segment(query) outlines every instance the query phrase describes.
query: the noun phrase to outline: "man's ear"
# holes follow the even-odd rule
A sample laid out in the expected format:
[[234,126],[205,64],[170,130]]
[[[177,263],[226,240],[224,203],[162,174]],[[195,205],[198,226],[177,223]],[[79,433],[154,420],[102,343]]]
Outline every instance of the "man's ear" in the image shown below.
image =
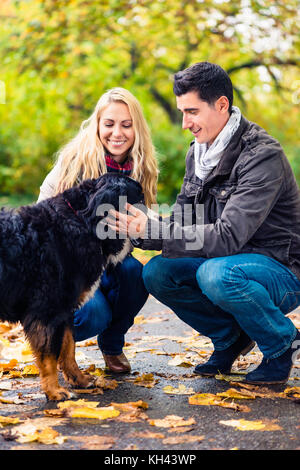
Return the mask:
[[228,112],[229,110],[229,101],[227,97],[226,96],[222,96],[218,98],[215,103],[215,109],[221,113],[222,114],[224,114]]

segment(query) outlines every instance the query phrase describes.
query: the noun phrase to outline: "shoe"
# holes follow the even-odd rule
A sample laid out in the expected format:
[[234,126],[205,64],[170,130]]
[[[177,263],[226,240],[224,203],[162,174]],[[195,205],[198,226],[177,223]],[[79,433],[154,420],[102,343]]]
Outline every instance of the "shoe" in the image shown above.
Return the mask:
[[131,366],[124,353],[122,353],[118,355],[110,355],[102,353],[105,362],[106,368],[115,373],[126,373],[130,371],[131,370]]
[[249,336],[244,332],[242,331],[239,337],[236,342],[226,349],[222,350],[215,350],[208,361],[206,363],[197,365],[195,369],[194,368],[194,373],[201,375],[208,376],[214,376],[220,373],[225,374],[229,374],[231,370],[232,365],[237,358],[240,354],[245,355],[255,346],[255,342],[251,340]]
[[254,370],[250,372],[245,376],[245,380],[243,382],[251,384],[261,385],[268,384],[277,384],[286,383],[288,380],[293,366],[293,362],[296,360],[296,356],[300,354],[300,333],[298,330],[297,334],[290,347],[287,351],[278,357],[273,359],[268,359],[264,358],[259,366]]

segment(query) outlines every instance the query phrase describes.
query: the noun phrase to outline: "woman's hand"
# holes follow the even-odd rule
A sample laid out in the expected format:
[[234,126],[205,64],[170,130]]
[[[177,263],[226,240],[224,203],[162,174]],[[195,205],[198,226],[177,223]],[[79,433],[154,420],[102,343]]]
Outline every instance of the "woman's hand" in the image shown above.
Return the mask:
[[110,210],[107,219],[109,227],[116,232],[121,233],[130,237],[134,239],[140,238],[144,238],[146,226],[148,219],[147,215],[142,211],[131,204],[127,203],[125,207],[128,213],[126,214],[121,213],[114,210]]

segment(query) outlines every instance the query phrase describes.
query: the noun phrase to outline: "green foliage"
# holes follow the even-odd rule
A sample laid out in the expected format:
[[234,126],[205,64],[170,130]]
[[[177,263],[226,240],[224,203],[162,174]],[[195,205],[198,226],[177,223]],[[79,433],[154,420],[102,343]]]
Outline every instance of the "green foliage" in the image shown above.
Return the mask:
[[55,152],[77,132],[81,122],[89,116],[101,94],[110,87],[122,86],[131,90],[141,102],[151,129],[160,164],[159,202],[173,202],[183,177],[185,156],[192,137],[180,127],[181,116],[177,110],[172,90],[172,74],[201,59],[218,63],[230,73],[235,89],[235,104],[239,106],[248,119],[258,122],[281,142],[300,182],[299,142],[298,138],[299,118],[300,83],[298,79],[300,42],[298,0],[286,2],[263,0],[188,0],[31,0],[23,1],[1,0],[0,9],[0,51],[3,58],[0,76],[6,87],[6,104],[0,104],[0,188],[3,193],[38,193],[41,182],[52,166]]

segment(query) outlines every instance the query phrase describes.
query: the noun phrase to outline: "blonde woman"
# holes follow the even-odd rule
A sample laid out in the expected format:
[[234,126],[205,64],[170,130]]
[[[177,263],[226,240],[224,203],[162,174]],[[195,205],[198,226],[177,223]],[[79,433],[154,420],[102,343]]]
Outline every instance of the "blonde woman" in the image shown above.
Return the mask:
[[[102,95],[98,102],[92,115],[82,124],[78,133],[58,154],[57,162],[42,184],[38,201],[48,198],[89,178],[96,178],[107,172],[117,172],[129,175],[141,183],[144,191],[146,205],[149,206],[155,202],[158,168],[149,130],[138,101],[128,90],[121,88],[113,88]],[[148,294],[143,284],[141,263],[130,255],[120,265],[103,273],[101,284],[94,297],[74,314],[74,329],[75,341],[80,341],[97,335],[98,344],[108,369],[115,373],[130,372],[130,365],[122,350],[124,345],[124,336],[133,323],[134,318],[146,301]]]

